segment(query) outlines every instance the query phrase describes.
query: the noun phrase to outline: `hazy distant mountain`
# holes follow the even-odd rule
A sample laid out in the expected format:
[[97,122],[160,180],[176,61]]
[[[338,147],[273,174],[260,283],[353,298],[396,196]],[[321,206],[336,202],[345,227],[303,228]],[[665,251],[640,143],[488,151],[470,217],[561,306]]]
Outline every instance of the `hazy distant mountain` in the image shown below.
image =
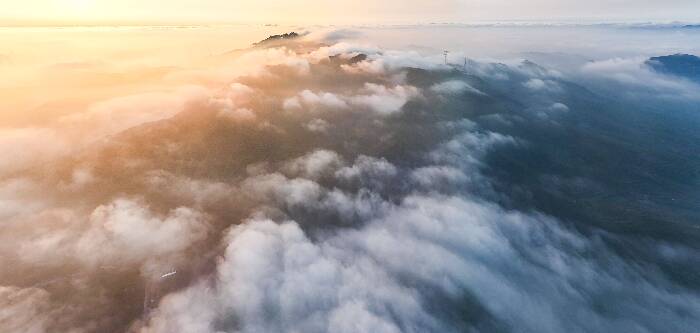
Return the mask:
[[645,63],[657,72],[683,77],[700,83],[700,57],[687,54],[675,54],[673,55],[662,56],[656,57],[652,57]]

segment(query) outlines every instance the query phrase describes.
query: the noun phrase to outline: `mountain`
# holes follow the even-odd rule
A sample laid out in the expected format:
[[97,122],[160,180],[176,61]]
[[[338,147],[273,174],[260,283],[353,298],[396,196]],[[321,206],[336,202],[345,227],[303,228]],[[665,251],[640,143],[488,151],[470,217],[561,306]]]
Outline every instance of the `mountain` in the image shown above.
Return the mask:
[[261,46],[269,43],[274,42],[293,39],[300,37],[301,35],[295,32],[289,32],[291,33],[287,33],[276,35],[272,35],[261,41],[253,44],[255,46]]
[[681,77],[700,83],[700,57],[687,54],[676,54],[672,55],[653,57],[646,61],[646,64],[651,67],[655,71],[661,73],[673,75]]

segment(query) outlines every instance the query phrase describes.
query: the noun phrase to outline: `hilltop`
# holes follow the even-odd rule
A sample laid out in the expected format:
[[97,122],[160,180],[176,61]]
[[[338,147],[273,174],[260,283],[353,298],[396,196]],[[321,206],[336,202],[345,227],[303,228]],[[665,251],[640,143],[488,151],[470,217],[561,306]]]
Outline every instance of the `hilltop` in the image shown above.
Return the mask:
[[688,54],[676,54],[664,56],[652,57],[647,60],[646,64],[659,73],[669,74],[688,79],[700,83],[700,57]]
[[290,33],[286,33],[277,35],[272,35],[261,41],[253,44],[255,46],[262,46],[270,43],[279,41],[295,39],[301,36],[301,35],[295,32],[288,32]]

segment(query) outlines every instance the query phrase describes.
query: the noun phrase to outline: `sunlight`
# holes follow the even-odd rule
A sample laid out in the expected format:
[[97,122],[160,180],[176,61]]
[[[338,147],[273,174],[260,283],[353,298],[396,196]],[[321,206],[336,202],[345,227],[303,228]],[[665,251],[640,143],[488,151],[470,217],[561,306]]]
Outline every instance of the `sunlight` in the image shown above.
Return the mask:
[[113,333],[425,333],[700,332],[700,10],[699,0],[0,0],[0,291],[0,333],[106,332]]
[[66,15],[80,14],[82,15],[87,14],[94,8],[96,4],[94,0],[61,0],[62,6],[67,12]]

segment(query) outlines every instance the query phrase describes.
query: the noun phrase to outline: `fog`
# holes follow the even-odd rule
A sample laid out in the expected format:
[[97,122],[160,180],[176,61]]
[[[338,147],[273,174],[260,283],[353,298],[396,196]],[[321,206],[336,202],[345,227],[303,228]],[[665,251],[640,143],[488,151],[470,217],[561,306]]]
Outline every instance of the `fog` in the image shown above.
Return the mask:
[[[484,26],[302,27],[165,27],[2,30],[2,66],[9,71],[2,90],[0,154],[0,254],[0,279],[0,332],[588,332],[592,331],[691,332],[700,324],[698,199],[700,85],[691,79],[658,72],[646,64],[649,56],[697,52],[698,31],[676,26]],[[297,30],[304,36],[250,46],[270,33]],[[33,35],[32,46],[20,43]]]

